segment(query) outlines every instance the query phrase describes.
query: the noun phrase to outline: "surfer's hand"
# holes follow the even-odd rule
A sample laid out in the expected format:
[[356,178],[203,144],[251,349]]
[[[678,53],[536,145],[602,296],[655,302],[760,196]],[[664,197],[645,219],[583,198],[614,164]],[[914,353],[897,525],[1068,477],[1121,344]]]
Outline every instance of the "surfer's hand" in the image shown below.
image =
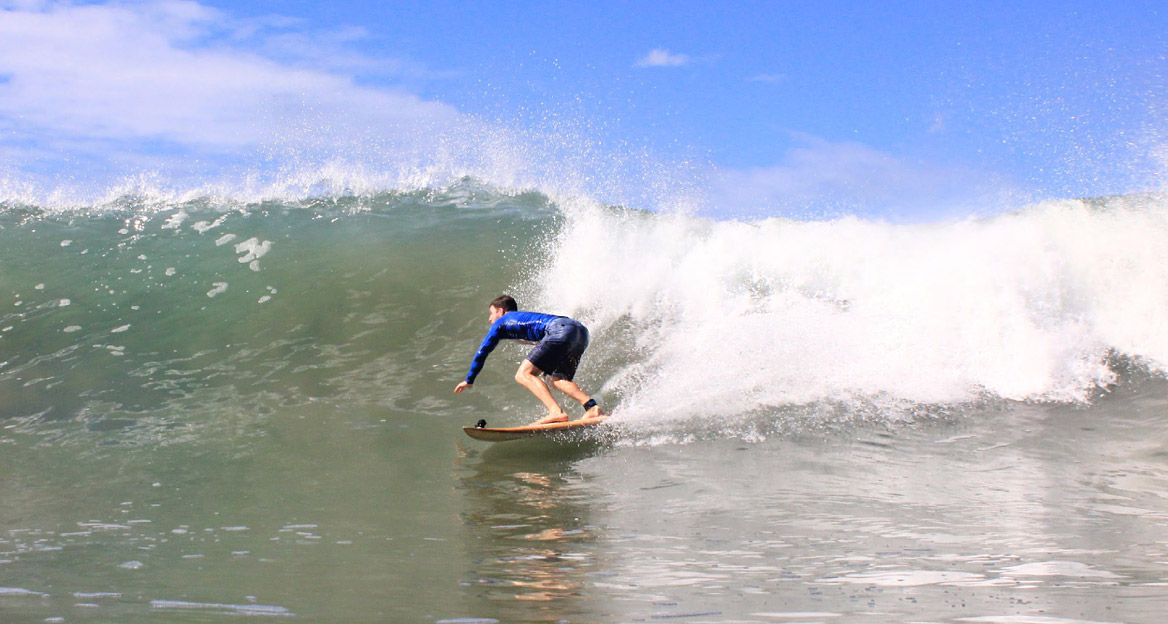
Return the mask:
[[473,386],[465,381],[458,384],[454,390],[454,393],[460,393],[469,388]]

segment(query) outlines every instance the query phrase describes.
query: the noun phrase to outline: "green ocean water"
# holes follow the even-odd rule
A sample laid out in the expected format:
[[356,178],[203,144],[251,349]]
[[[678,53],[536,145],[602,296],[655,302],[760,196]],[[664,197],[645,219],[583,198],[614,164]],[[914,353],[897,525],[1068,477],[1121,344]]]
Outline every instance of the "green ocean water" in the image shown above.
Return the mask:
[[[954,622],[1033,623],[1156,622],[1168,608],[1168,387],[1165,382],[1165,203],[1157,197],[1054,203],[989,220],[911,227],[859,221],[720,223],[678,215],[655,215],[466,183],[451,187],[319,198],[252,201],[127,196],[106,204],[67,208],[6,204],[0,216],[0,606],[2,622],[226,622],[255,617],[312,622]],[[527,347],[512,344],[495,351],[472,393],[452,394],[486,328],[486,303],[502,291],[535,308],[580,317],[594,332],[578,380],[614,413],[611,428],[585,443],[478,443],[458,429],[479,419],[519,425],[543,409],[510,379]]]
[[[45,595],[0,604],[6,618],[34,621],[69,611],[111,621],[157,621],[159,609],[178,620],[204,620],[206,610],[250,613],[248,596],[263,597],[264,586],[313,604],[283,608],[343,622],[357,585],[343,571],[350,556],[367,562],[349,572],[385,588],[369,614],[407,611],[420,587],[433,587],[436,606],[446,577],[458,567],[446,516],[457,513],[446,480],[434,481],[432,460],[448,455],[456,424],[471,420],[488,401],[481,396],[456,404],[450,391],[481,328],[481,305],[505,286],[511,257],[530,255],[553,217],[542,198],[509,197],[510,206],[476,205],[471,190],[443,196],[423,193],[295,204],[148,206],[127,204],[82,212],[7,211],[3,224],[3,293],[12,293],[3,322],[4,481],[5,583]],[[245,605],[235,607],[158,607],[168,601]],[[407,561],[434,558],[449,562],[424,572]],[[263,581],[240,594],[245,577]],[[71,604],[93,602],[102,606],[78,611]],[[293,552],[291,568],[275,563]],[[269,249],[255,260],[251,248]]]
[[216,427],[214,414],[247,412],[261,418],[276,409],[331,400],[425,414],[447,413],[450,401],[434,402],[432,381],[450,373],[435,370],[463,357],[451,349],[479,333],[477,308],[461,304],[503,289],[511,275],[509,257],[527,257],[552,218],[547,211],[458,207],[458,199],[428,201],[408,196],[373,198],[371,208],[330,201],[303,206],[259,205],[232,210],[191,205],[159,212],[132,208],[95,215],[8,215],[3,231],[4,292],[12,294],[3,335],[6,352],[4,394],[11,414],[39,436],[90,437],[99,444],[132,444],[138,435],[154,443],[205,435],[200,427]]

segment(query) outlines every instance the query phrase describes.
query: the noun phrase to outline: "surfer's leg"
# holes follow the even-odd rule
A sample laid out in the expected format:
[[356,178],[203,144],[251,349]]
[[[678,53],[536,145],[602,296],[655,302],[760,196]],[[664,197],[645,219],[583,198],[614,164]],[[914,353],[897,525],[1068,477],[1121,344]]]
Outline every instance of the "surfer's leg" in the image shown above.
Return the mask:
[[600,408],[574,381],[557,376],[551,376],[551,385],[559,391],[563,393],[583,406],[586,406],[589,402],[593,402],[591,406],[586,408],[585,418],[594,418],[602,415]]
[[575,382],[558,376],[553,376],[549,377],[551,386],[582,405],[589,400],[587,394],[583,392]]
[[515,377],[516,381],[535,395],[548,409],[548,416],[532,424],[543,424],[568,421],[569,417],[560,407],[552,395],[549,388],[539,376],[541,372],[530,360],[524,360],[517,371]]
[[568,319],[569,332],[567,334],[567,348],[563,355],[549,372],[550,384],[555,388],[583,406],[585,410],[585,418],[595,418],[604,415],[599,407],[573,380],[578,367],[589,342],[589,335],[587,329],[577,322]]

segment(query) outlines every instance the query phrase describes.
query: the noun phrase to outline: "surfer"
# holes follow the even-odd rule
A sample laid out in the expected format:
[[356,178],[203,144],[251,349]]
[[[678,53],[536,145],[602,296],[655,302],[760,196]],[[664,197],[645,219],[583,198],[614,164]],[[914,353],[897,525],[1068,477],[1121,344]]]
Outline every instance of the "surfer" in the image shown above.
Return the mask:
[[[597,403],[572,380],[589,340],[588,330],[583,324],[571,318],[518,310],[517,302],[509,295],[502,295],[489,304],[488,309],[491,326],[474,357],[466,378],[456,386],[454,393],[460,393],[472,387],[487,358],[501,339],[526,341],[536,343],[519,367],[515,376],[516,381],[534,394],[548,408],[548,415],[532,424],[545,424],[569,421],[569,416],[561,408],[550,391],[549,385],[582,405],[585,411],[584,418],[597,418],[604,414]],[[546,375],[548,382],[541,379],[540,375]]]

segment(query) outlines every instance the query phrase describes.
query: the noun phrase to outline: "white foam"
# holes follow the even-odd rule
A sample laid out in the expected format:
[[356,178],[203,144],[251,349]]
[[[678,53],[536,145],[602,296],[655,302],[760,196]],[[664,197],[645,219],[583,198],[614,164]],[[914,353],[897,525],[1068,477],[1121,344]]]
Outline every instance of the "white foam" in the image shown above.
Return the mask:
[[45,595],[42,593],[22,588],[12,587],[0,587],[0,595],[8,596],[25,595],[36,596]]
[[249,616],[260,616],[291,617],[295,615],[284,607],[254,604],[240,604],[208,603],[170,600],[151,600],[151,609],[166,611],[202,611]]
[[270,250],[272,246],[272,241],[259,241],[258,238],[253,237],[235,246],[235,252],[238,254],[244,254],[237,260],[241,263],[251,263],[267,254]]
[[593,206],[566,206],[567,219],[547,269],[537,276],[533,307],[581,317],[594,330],[591,357],[623,359],[626,365],[604,385],[605,394],[622,396],[622,411],[627,418],[747,413],[771,407],[857,399],[942,404],[975,401],[987,395],[1018,400],[1083,402],[1116,378],[1107,361],[1113,351],[1134,358],[1161,373],[1168,371],[1168,211],[1164,197],[1117,199],[1101,211],[1076,201],[1054,202],[998,218],[928,225],[893,225],[850,218],[825,222],[715,222],[681,216],[618,212]]
[[210,230],[215,228],[222,224],[226,219],[226,216],[221,216],[212,222],[202,221],[195,222],[191,227],[200,234],[203,234]]
[[180,210],[169,217],[161,227],[161,229],[166,230],[168,229],[177,230],[181,227],[181,224],[190,216],[184,211]]

